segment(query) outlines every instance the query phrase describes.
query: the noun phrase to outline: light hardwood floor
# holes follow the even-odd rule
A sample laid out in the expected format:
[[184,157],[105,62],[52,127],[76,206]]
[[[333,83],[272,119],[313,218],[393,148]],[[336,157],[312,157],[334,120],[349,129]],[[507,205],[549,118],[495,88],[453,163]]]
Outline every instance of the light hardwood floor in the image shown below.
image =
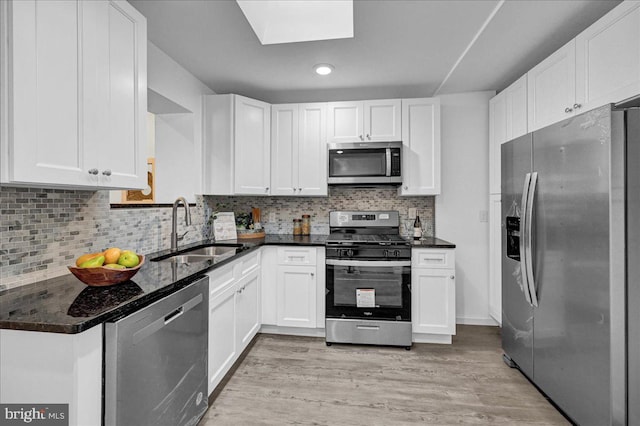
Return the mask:
[[397,348],[345,345],[326,346],[323,339],[262,334],[207,412],[198,426],[231,425],[439,425],[568,425],[567,421],[517,370],[508,368],[501,359],[499,329],[495,327],[459,326],[452,345],[414,344],[411,351]]

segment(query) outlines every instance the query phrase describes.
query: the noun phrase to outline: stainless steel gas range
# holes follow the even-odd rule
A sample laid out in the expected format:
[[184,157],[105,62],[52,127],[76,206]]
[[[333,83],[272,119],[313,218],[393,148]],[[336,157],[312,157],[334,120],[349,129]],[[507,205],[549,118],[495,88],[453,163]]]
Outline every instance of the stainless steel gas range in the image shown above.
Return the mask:
[[330,233],[326,245],[326,344],[345,343],[400,346],[410,349],[412,342],[411,309],[411,244],[399,235],[399,215],[397,211],[331,211],[330,216]]

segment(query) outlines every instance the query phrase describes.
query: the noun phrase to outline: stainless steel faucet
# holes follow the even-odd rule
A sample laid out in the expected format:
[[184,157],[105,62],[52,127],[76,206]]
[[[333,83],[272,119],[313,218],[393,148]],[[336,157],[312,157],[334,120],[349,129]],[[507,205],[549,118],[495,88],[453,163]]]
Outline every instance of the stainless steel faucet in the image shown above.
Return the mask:
[[191,218],[190,211],[188,203],[184,197],[179,197],[173,202],[172,219],[171,248],[171,251],[177,251],[178,241],[182,240],[188,232],[188,230],[180,236],[178,236],[177,227],[177,210],[180,203],[184,204],[185,210],[185,222],[186,226],[191,225]]

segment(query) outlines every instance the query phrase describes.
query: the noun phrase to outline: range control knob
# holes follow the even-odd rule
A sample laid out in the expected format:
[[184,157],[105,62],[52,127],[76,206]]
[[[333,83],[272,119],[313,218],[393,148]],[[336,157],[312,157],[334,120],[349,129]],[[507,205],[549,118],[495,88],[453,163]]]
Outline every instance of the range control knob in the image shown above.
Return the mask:
[[389,250],[385,249],[384,251],[383,249],[383,256],[386,257],[384,258],[389,257],[390,253],[389,254]]
[[396,249],[395,251],[394,249],[394,255],[396,258],[399,257],[400,253],[400,250]]
[[353,257],[354,253],[355,252],[351,249],[347,249],[346,251],[346,255],[349,257]]

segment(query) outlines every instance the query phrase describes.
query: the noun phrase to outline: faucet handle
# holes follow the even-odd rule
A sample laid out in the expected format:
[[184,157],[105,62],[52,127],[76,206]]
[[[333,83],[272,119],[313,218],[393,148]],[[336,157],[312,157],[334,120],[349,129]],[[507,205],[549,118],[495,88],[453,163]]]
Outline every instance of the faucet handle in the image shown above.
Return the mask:
[[189,231],[187,230],[186,232],[181,235],[177,237],[177,241],[179,241],[183,240],[186,235]]

